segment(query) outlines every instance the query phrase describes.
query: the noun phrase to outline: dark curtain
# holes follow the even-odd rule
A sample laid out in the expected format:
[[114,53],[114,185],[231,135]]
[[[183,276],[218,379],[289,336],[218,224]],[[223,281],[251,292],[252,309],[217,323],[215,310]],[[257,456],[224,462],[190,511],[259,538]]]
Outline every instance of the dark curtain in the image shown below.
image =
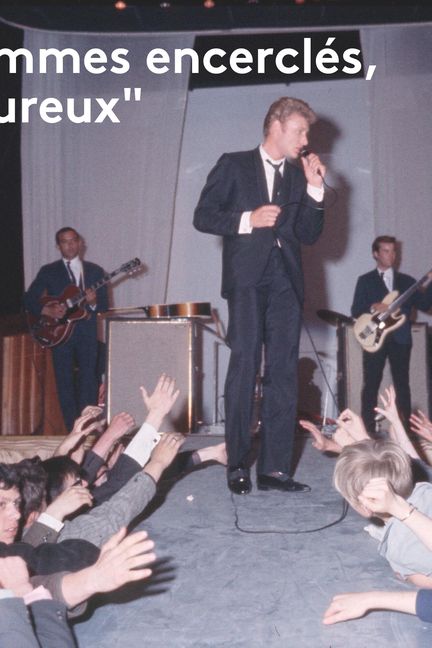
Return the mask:
[[[17,102],[17,114],[15,123],[0,124],[0,201],[1,219],[0,242],[0,275],[1,279],[0,304],[0,315],[17,314],[20,310],[24,284],[23,275],[21,190],[20,133],[20,120],[21,78],[21,69],[15,74],[9,74],[8,57],[0,57],[0,115],[5,116],[7,112],[8,98],[15,98]],[[0,48],[6,48],[17,49],[23,46],[23,34],[21,30],[10,27],[0,22]]]

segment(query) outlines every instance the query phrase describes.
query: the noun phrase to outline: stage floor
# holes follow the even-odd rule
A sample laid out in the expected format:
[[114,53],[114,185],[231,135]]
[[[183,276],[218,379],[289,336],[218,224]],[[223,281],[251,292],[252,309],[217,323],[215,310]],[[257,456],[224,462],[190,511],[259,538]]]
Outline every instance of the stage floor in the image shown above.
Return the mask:
[[[389,647],[426,648],[432,645],[432,627],[409,615],[387,612],[372,612],[365,618],[328,627],[322,625],[321,616],[335,593],[376,589],[404,589],[387,564],[377,553],[377,542],[362,530],[366,521],[350,509],[343,521],[324,530],[304,533],[336,521],[342,514],[342,501],[330,484],[335,459],[322,455],[311,446],[309,438],[300,438],[303,449],[295,477],[313,486],[311,493],[292,495],[254,490],[247,496],[231,496],[226,486],[225,468],[217,465],[198,470],[175,483],[164,497],[157,498],[150,516],[139,524],[155,542],[159,561],[151,580],[125,589],[111,597],[98,600],[89,618],[76,624],[75,628],[80,648],[133,648],[142,646],[146,648],[342,648]],[[187,440],[187,448],[221,442],[221,437],[193,436]],[[236,518],[244,532],[236,529]]]

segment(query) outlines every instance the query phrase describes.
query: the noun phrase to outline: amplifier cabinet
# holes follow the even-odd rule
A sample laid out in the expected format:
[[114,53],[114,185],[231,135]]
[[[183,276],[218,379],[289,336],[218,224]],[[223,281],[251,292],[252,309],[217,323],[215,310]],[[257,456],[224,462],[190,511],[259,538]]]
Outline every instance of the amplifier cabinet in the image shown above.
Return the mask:
[[[362,348],[355,338],[352,326],[340,325],[338,329],[338,350],[339,406],[341,410],[347,407],[360,414],[361,410],[361,392],[363,381]],[[412,411],[420,409],[428,415],[430,399],[428,351],[427,324],[423,323],[414,323],[412,327],[412,333],[413,343],[410,362],[410,382],[412,405]],[[387,360],[381,385],[380,391],[392,384],[391,371]]]
[[196,373],[197,326],[193,320],[179,319],[152,319],[114,317],[106,319],[107,359],[106,384],[107,389],[106,396],[108,422],[117,412],[126,411],[133,416],[138,427],[148,413],[141,397],[140,385],[144,386],[150,394],[153,390],[159,377],[163,372],[175,379],[180,394],[171,412],[164,421],[161,431],[177,431],[186,434],[194,430],[196,423]]

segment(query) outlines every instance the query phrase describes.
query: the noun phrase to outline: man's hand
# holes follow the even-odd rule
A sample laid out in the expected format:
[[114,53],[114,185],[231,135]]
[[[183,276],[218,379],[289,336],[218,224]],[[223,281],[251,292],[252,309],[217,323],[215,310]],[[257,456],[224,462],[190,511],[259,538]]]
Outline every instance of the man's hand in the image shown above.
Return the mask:
[[281,207],[271,204],[267,204],[259,207],[253,211],[250,216],[250,226],[253,228],[258,228],[271,227],[275,226],[278,217],[281,211]]
[[161,439],[158,444],[153,450],[149,461],[145,467],[144,471],[147,473],[157,482],[164,471],[171,463],[177,454],[185,439],[182,434],[171,433],[167,433],[162,435]]
[[61,586],[63,597],[69,607],[74,607],[97,593],[113,591],[127,583],[148,578],[152,572],[147,566],[155,561],[156,557],[152,551],[154,544],[148,537],[145,531],[135,533],[126,537],[126,528],[123,527],[104,544],[99,557],[95,564],[82,570],[64,575]]
[[386,304],[382,302],[376,302],[371,305],[370,309],[372,313],[383,313],[387,311],[388,309],[388,304]]
[[318,428],[316,425],[307,420],[298,420],[301,427],[310,432],[313,438],[312,445],[314,447],[322,452],[331,452],[340,453],[342,449],[340,445],[331,439],[327,438]]
[[135,426],[135,420],[128,412],[122,412],[115,415],[112,420],[105,433],[106,434],[110,434],[115,441],[119,439],[126,434],[129,430]]
[[67,309],[64,303],[58,302],[50,302],[44,306],[41,311],[41,314],[45,315],[54,319],[61,319],[66,313]]
[[153,393],[149,395],[145,388],[142,385],[141,390],[144,403],[148,410],[148,415],[145,421],[158,430],[164,417],[169,413],[178,397],[180,391],[175,389],[175,381],[164,373],[160,376]]
[[86,301],[89,306],[95,306],[97,300],[96,291],[89,289],[91,288],[85,290]]
[[[86,413],[76,419],[72,430],[65,438],[55,451],[54,456],[65,455],[76,450],[78,446],[81,446],[87,436],[94,431],[98,431],[100,427],[101,423],[99,420],[93,420],[103,411],[98,407],[93,406],[85,409]],[[82,457],[75,459],[77,463],[81,463]],[[82,447],[80,455],[84,452]]]
[[17,597],[23,597],[34,589],[33,588],[30,582],[27,566],[23,559],[17,556],[9,556],[11,557],[0,558],[0,586],[6,589],[12,590]]
[[76,486],[72,486],[66,489],[56,498],[52,502],[46,509],[45,512],[61,522],[69,515],[76,512],[84,506],[92,506],[93,498],[87,487],[78,485]]
[[322,163],[317,155],[313,153],[309,153],[306,157],[300,157],[307,183],[314,187],[321,188],[323,184],[323,180],[325,176],[326,171],[326,167]]
[[110,538],[102,547],[100,555],[97,561],[92,567],[88,568],[90,572],[89,584],[94,593],[113,591],[127,583],[133,581],[141,580],[150,576],[152,572],[147,566],[155,561],[156,557],[152,551],[155,543],[149,539],[146,531],[134,533],[126,537],[126,528],[122,528],[119,532]]

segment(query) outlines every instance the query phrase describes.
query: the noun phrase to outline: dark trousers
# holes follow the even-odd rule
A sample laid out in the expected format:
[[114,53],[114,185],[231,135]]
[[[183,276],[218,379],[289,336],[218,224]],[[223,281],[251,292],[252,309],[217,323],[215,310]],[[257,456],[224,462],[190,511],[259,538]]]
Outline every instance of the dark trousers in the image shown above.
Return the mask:
[[[52,353],[58,396],[64,420],[67,430],[71,430],[75,420],[85,406],[91,404],[96,404],[98,395],[97,364],[98,347],[95,328],[88,326],[89,322],[77,322],[73,332],[68,341],[61,345],[53,348]],[[75,380],[75,372],[77,368],[77,380]]]
[[378,393],[382,378],[385,362],[388,357],[394,386],[396,393],[396,400],[399,412],[405,424],[408,422],[411,411],[411,398],[409,382],[409,368],[411,349],[411,345],[406,345],[395,343],[390,334],[386,339],[381,349],[374,353],[363,352],[363,377],[362,402],[362,416],[369,433],[374,434],[375,430],[374,409],[378,404]]
[[229,318],[228,337],[231,353],[225,387],[226,438],[229,466],[234,466],[246,462],[251,446],[251,425],[256,377],[261,364],[262,348],[264,343],[265,361],[261,415],[262,421],[261,442],[257,466],[257,474],[265,474],[273,471],[290,472],[297,404],[297,374],[299,339],[301,316],[301,305],[294,292],[279,249],[275,247],[271,251],[266,269],[257,286],[234,290],[228,295]]

